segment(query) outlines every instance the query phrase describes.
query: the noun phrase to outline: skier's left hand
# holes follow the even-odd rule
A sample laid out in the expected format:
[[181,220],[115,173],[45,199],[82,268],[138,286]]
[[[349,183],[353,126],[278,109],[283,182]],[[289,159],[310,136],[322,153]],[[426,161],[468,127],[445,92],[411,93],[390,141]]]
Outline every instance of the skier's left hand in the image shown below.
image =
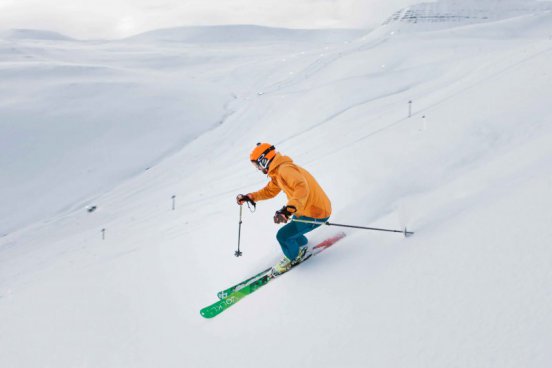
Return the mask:
[[295,211],[295,208],[292,206],[283,206],[280,210],[276,211],[274,217],[274,221],[276,224],[283,223],[287,223],[289,219]]

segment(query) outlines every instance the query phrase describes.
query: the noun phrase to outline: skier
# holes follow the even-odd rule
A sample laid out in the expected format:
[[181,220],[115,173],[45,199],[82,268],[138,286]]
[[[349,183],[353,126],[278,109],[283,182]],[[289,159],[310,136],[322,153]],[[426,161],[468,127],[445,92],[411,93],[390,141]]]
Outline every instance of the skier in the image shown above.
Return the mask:
[[[269,183],[259,191],[247,194],[238,194],[236,199],[239,206],[246,202],[255,202],[276,197],[283,190],[287,197],[287,204],[275,212],[274,219],[275,224],[285,223],[286,225],[279,230],[276,237],[285,256],[282,260],[273,267],[274,274],[280,274],[287,271],[295,264],[301,261],[306,253],[308,240],[304,235],[320,226],[328,220],[331,214],[331,203],[324,191],[309,172],[294,163],[291,158],[280,154],[273,145],[266,143],[258,143],[250,155],[250,159],[256,168],[271,179]],[[292,221],[288,223],[291,219],[313,221],[319,222],[320,224],[305,223]]]

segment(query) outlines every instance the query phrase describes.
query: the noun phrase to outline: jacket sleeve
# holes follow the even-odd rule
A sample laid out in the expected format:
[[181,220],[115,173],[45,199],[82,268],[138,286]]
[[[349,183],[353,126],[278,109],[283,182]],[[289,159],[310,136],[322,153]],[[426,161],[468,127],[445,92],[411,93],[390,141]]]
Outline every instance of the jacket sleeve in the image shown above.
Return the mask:
[[281,169],[281,177],[292,190],[292,192],[288,200],[287,206],[291,206],[295,207],[297,212],[303,212],[309,195],[309,188],[308,183],[306,179],[297,168],[290,166],[286,166]]
[[255,202],[272,198],[276,196],[280,193],[281,190],[272,179],[264,188],[256,192],[250,193],[249,194],[249,195]]

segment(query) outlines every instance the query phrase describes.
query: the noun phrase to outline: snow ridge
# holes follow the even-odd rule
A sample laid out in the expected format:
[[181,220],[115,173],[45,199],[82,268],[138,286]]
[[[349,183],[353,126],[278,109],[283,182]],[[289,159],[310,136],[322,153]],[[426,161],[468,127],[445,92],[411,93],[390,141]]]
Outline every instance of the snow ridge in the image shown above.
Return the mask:
[[423,3],[402,9],[391,15],[383,24],[389,24],[398,22],[410,24],[423,23],[474,23],[489,22],[529,14],[540,13],[544,11],[552,11],[552,2],[531,0],[527,1],[515,0],[440,0],[440,1],[429,3]]

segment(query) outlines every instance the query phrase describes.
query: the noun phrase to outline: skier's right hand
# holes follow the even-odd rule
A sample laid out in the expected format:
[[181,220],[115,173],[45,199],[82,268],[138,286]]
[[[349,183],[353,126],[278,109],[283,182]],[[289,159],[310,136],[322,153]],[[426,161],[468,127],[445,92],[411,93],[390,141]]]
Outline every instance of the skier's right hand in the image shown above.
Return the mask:
[[238,205],[241,205],[246,202],[249,202],[255,205],[255,203],[249,195],[249,194],[244,195],[242,194],[238,194],[236,198],[236,201]]

